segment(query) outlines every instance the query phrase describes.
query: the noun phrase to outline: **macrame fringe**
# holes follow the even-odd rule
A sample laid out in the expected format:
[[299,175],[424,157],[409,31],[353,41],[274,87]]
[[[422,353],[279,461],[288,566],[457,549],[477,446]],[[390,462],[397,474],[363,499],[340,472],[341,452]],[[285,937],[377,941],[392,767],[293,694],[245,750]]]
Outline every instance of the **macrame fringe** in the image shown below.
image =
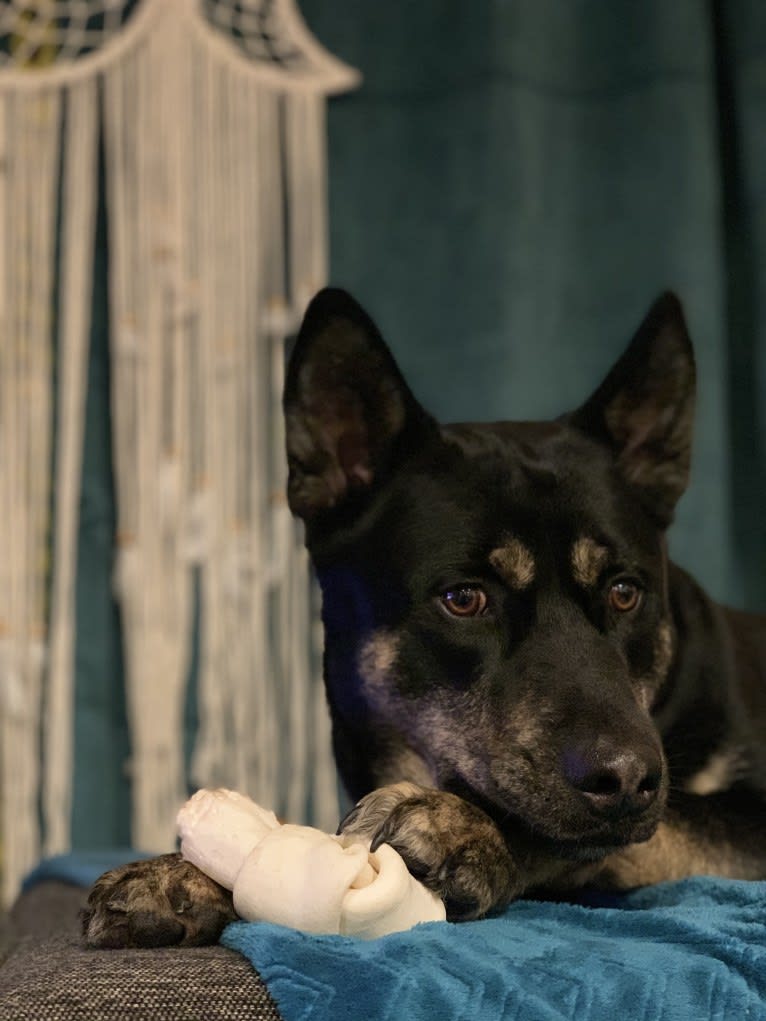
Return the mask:
[[326,213],[314,206],[325,203],[324,95],[274,88],[241,53],[201,27],[199,19],[165,17],[144,47],[105,78],[107,117],[107,168],[110,208],[118,211],[113,235],[114,409],[120,543],[118,584],[126,637],[134,794],[134,841],[151,850],[173,847],[175,807],[185,792],[182,726],[188,674],[188,638],[195,594],[201,599],[200,664],[197,693],[200,723],[191,763],[192,785],[235,787],[289,816],[329,827],[337,822],[337,793],[316,641],[310,625],[308,562],[284,501],[285,477],[281,403],[286,337],[295,329],[306,300],[326,278]]
[[47,612],[49,513],[51,495],[52,357],[52,315],[54,291],[54,259],[51,238],[55,238],[61,97],[56,89],[29,95],[0,94],[0,161],[0,235],[3,255],[0,270],[0,460],[0,667],[0,751],[2,767],[2,891],[5,904],[11,899],[24,872],[36,862],[40,851],[38,811],[41,777],[40,729]]
[[84,432],[97,188],[83,187],[83,181],[91,182],[97,179],[97,83],[86,79],[67,88],[65,112],[66,141],[63,151],[63,165],[59,275],[60,306],[57,362],[58,406],[56,417],[55,502],[48,669],[44,713],[43,783],[44,853],[52,855],[69,849],[72,794],[74,723],[74,686],[75,596],[78,517]]
[[[240,788],[284,815],[329,829],[337,820],[337,792],[319,664],[319,641],[306,553],[284,501],[285,475],[281,400],[286,338],[295,330],[307,299],[327,279],[325,96],[352,87],[358,77],[311,38],[292,1],[217,3],[215,28],[194,0],[140,0],[126,20],[111,0],[102,43],[94,48],[75,35],[47,68],[0,66],[0,530],[7,561],[0,562],[0,785],[3,897],[7,901],[40,853],[64,851],[70,843],[74,717],[74,592],[98,169],[99,93],[102,97],[109,236],[112,414],[118,524],[115,589],[121,606],[130,733],[134,844],[150,850],[174,847],[175,810],[188,794],[183,731],[196,600],[201,600],[200,663],[197,694],[200,724],[190,767],[193,784]],[[290,58],[273,61],[240,31],[269,18],[266,42]],[[53,396],[52,340],[57,223],[60,227],[57,327],[57,392]]]

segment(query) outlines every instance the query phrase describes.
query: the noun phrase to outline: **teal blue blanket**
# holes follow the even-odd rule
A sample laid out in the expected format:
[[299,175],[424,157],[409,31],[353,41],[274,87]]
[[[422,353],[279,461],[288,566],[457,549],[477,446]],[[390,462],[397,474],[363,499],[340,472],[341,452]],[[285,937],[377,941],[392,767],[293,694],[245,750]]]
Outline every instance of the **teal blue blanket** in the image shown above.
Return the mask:
[[497,1021],[755,1021],[766,1018],[766,883],[749,883],[702,878],[648,888],[623,897],[573,904],[517,902],[498,918],[463,924],[432,923],[369,943],[336,936],[310,936],[272,925],[238,922],[226,928],[221,942],[245,955],[260,972],[286,1021]]

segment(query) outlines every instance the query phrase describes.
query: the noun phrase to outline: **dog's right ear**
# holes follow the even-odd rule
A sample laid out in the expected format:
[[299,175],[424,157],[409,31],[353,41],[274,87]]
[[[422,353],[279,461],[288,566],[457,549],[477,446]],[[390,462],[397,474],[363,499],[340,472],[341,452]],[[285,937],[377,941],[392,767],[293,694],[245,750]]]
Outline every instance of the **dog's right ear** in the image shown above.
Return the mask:
[[693,352],[680,302],[673,293],[665,293],[656,300],[627,349],[589,400],[567,420],[612,448],[624,478],[632,485],[665,528],[671,522],[676,503],[686,487],[689,477],[695,397],[695,366]]
[[288,368],[284,396],[287,453],[289,466],[288,499],[292,512],[305,520],[342,505],[347,499],[369,490],[390,465],[407,438],[430,420],[411,393],[377,328],[359,304],[343,290],[328,287],[315,296],[307,309]]

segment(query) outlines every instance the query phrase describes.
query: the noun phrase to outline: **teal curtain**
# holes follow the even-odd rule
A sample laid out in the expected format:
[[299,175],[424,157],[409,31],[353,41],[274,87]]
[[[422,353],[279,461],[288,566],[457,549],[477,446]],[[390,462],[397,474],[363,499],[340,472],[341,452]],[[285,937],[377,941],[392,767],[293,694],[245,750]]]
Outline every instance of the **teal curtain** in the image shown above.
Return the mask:
[[[329,113],[332,278],[370,307],[421,400],[443,419],[529,418],[555,415],[583,401],[619,353],[657,292],[672,286],[685,302],[699,362],[700,394],[693,478],[672,533],[672,552],[719,600],[766,610],[766,5],[760,0],[391,0],[303,0],[299,6],[323,45],[363,71],[363,88],[331,102]],[[79,558],[77,673],[78,711],[75,830],[77,846],[119,843],[127,840],[129,786],[118,616],[109,585],[114,514],[109,447],[107,322],[103,276],[95,306]],[[103,256],[108,221],[101,210],[99,244]]]
[[609,368],[658,292],[671,286],[684,301],[697,351],[700,395],[693,480],[672,533],[672,551],[719,599],[766,610],[766,144],[766,5],[760,0],[473,0],[396,0],[366,5],[347,0],[302,0],[302,11],[322,43],[363,72],[363,88],[330,104],[332,277],[370,307],[423,403],[444,419],[534,418],[554,415],[578,404]]

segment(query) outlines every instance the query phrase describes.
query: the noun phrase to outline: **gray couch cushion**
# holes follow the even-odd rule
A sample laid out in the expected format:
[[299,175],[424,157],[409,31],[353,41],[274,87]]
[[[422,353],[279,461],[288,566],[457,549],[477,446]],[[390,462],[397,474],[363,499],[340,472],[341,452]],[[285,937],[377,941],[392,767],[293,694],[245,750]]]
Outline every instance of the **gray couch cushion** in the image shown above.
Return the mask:
[[77,912],[87,892],[61,883],[41,883],[19,899],[11,915],[11,932],[14,944],[0,969],[0,1018],[9,1021],[158,1021],[280,1021],[280,1015],[262,981],[243,957],[221,947],[140,950],[100,951],[85,948],[79,939]]

